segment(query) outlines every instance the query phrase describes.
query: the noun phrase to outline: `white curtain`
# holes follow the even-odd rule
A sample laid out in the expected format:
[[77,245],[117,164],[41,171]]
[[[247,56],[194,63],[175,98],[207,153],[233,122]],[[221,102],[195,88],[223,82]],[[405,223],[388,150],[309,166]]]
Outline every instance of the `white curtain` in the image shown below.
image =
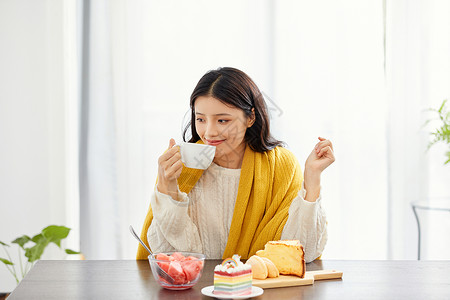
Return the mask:
[[[89,42],[85,48],[85,77],[83,110],[84,130],[82,134],[84,167],[81,204],[82,248],[89,258],[134,258],[137,245],[128,232],[129,223],[139,231],[146,213],[157,174],[157,159],[166,148],[171,137],[179,141],[186,120],[190,93],[201,76],[208,70],[223,66],[232,66],[243,70],[254,79],[266,96],[271,111],[273,130],[277,138],[285,140],[302,165],[320,135],[329,138],[334,142],[337,160],[323,175],[322,190],[329,223],[329,240],[323,258],[356,259],[416,258],[416,228],[409,205],[412,198],[426,196],[435,180],[428,171],[436,165],[426,164],[426,133],[420,135],[422,100],[442,97],[422,79],[449,71],[449,66],[434,57],[448,58],[444,52],[450,40],[443,30],[437,38],[434,31],[424,32],[424,23],[416,23],[426,1],[411,1],[386,2],[386,66],[385,70],[383,1],[255,1],[169,1],[85,1],[89,8]],[[418,34],[427,47],[435,68],[431,69],[416,62]],[[436,28],[447,24],[442,17],[433,23]],[[443,77],[439,77],[442,91],[448,88]],[[442,2],[430,2],[435,11]],[[420,85],[428,86],[428,93],[425,97],[423,87],[417,90]]]
[[80,206],[81,250],[88,259],[114,258],[118,256],[117,248],[112,245],[118,240],[117,231],[119,227],[118,219],[117,178],[116,123],[114,112],[113,78],[111,28],[111,16],[107,1],[86,1],[83,10],[83,49],[82,86],[80,152]]
[[103,1],[83,1],[83,18],[82,97],[80,114],[81,118],[80,141],[80,203],[81,249],[87,259],[109,259],[130,258],[136,249],[136,241],[132,239],[128,229],[129,224],[138,225],[137,219],[142,218],[143,209],[139,205],[146,197],[141,193],[145,185],[143,173],[142,108],[141,109],[142,96],[140,92],[142,59],[140,11],[139,7],[125,1]]
[[[423,128],[426,120],[433,116],[425,111],[432,107],[438,109],[444,99],[450,99],[450,1],[429,0],[402,1],[387,1],[386,71],[389,105],[389,183],[389,239],[390,243],[389,258],[398,259],[415,259],[417,255],[417,227],[410,205],[411,201],[428,201],[438,197],[450,197],[450,165],[444,166],[446,145],[437,145],[426,152],[430,131],[438,124],[433,123]],[[422,211],[420,217],[422,221],[422,233],[424,238],[422,246],[422,259],[450,259],[450,238],[446,238],[450,225],[448,214]]]

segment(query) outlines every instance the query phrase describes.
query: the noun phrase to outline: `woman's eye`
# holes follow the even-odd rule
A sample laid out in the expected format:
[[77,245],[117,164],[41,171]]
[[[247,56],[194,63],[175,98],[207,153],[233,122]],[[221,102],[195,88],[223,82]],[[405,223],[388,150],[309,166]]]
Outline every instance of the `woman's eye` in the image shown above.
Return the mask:
[[197,118],[196,121],[198,122],[202,122],[205,121],[201,118]]
[[219,123],[224,124],[230,121],[228,120],[223,120],[222,119],[218,120]]

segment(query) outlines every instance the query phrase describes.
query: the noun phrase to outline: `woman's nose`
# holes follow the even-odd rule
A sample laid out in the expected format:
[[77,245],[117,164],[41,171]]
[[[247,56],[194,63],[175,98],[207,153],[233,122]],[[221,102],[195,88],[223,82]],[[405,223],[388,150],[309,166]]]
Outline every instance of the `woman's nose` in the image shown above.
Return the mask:
[[214,137],[219,135],[218,129],[216,125],[212,123],[208,123],[207,126],[205,134],[206,137],[209,138]]

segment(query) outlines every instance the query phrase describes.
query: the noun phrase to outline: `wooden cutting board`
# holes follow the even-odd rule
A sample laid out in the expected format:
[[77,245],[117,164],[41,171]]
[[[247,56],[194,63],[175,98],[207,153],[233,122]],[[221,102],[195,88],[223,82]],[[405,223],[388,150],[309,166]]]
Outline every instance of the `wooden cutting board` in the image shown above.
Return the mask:
[[253,279],[252,285],[260,287],[264,289],[273,288],[295,286],[308,285],[312,285],[315,280],[338,279],[342,278],[343,272],[335,270],[320,270],[318,271],[309,271],[305,272],[305,276],[306,277],[302,278],[295,276],[281,275],[276,278],[269,278],[262,280]]

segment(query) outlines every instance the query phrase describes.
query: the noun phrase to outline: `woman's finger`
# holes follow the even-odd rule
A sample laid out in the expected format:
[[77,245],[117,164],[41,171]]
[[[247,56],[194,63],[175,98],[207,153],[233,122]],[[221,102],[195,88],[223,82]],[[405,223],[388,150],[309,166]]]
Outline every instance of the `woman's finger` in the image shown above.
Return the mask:
[[322,137],[318,137],[319,141],[320,142],[317,142],[316,146],[320,144],[322,142],[327,141],[327,139]]
[[182,163],[181,160],[174,163],[174,164],[166,169],[165,174],[166,178],[170,179],[174,179],[178,178],[178,176],[176,176],[181,174],[182,167]]
[[335,160],[333,151],[330,146],[325,146],[327,147],[322,148],[318,154],[318,157],[322,157],[325,156],[332,159],[333,161]]
[[333,149],[333,148],[332,144],[330,140],[325,140],[320,142],[316,145],[315,149],[317,154],[318,153],[319,153],[321,149],[328,146],[332,149]]
[[176,151],[172,157],[171,157],[165,162],[164,163],[166,167],[170,167],[178,161],[181,161],[181,155],[179,151],[177,151],[177,153]]
[[177,171],[176,171],[174,175],[175,175],[175,178],[179,178],[181,174],[183,167],[181,160],[180,162],[180,166]]
[[174,139],[172,137],[169,142],[169,150],[171,148],[176,144]]
[[174,145],[175,141],[172,138],[168,149],[162,154],[158,160],[159,164],[163,163],[171,158],[177,153],[179,152],[179,147],[174,147],[175,143]]

